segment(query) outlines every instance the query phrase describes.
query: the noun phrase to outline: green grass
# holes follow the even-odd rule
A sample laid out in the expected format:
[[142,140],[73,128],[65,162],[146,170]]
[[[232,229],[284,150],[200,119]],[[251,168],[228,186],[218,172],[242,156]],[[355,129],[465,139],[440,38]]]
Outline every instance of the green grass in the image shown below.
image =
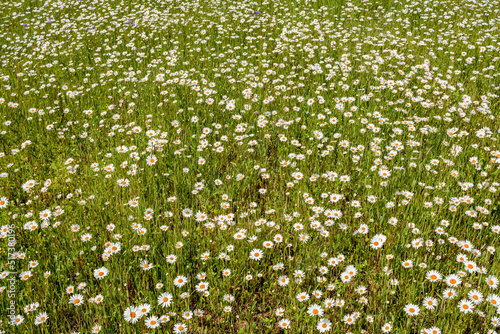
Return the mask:
[[[488,285],[500,275],[498,251],[500,164],[499,132],[499,1],[491,1],[220,1],[82,1],[5,1],[0,4],[0,212],[1,234],[0,333],[174,333],[179,323],[190,333],[316,333],[319,319],[331,321],[330,333],[380,333],[387,322],[395,333],[493,333],[500,316],[498,284]],[[151,309],[135,323],[125,321],[127,308],[147,304]],[[460,304],[479,292],[483,297],[471,313],[459,312]],[[451,275],[461,276],[452,299],[445,298]],[[172,294],[172,303],[164,308],[156,301],[163,292]],[[8,316],[11,302],[22,319],[16,327]],[[148,329],[145,321],[164,315],[170,320]],[[110,273],[99,281],[93,273],[104,266]],[[433,269],[443,277],[435,283],[425,277]],[[185,276],[188,283],[179,288],[173,284],[177,276]],[[314,303],[324,308],[321,316],[310,316]],[[409,303],[420,307],[419,315],[406,314]],[[426,297],[435,298],[435,309],[424,308]],[[208,283],[208,295],[196,290],[200,282]],[[260,260],[249,259],[255,248],[264,253]],[[76,306],[69,301],[81,293],[84,304]],[[311,298],[300,303],[296,295],[306,291]],[[327,308],[324,303],[330,299],[344,306]],[[105,252],[119,243],[119,250],[106,258]],[[343,281],[343,275],[354,267],[356,274]],[[283,319],[289,319],[288,329],[279,328]],[[145,271],[141,266],[144,260],[154,268]],[[284,275],[289,280],[285,286],[277,284]],[[182,314],[202,310],[186,320]],[[196,213],[204,214],[206,220],[197,222]],[[49,320],[36,324],[43,312]],[[404,268],[403,263],[410,259],[414,267]],[[175,263],[166,262],[169,255],[176,255]],[[36,310],[23,310],[36,302]],[[466,263],[478,268],[469,272]],[[457,260],[465,255],[470,263]]]

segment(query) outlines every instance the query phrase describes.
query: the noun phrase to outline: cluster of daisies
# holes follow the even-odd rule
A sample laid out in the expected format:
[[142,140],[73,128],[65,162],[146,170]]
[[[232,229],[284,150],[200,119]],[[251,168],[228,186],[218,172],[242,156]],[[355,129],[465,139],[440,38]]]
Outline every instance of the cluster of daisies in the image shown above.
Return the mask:
[[425,0],[356,0],[327,4],[317,1],[194,1],[145,3],[132,0],[125,4],[113,0],[45,1],[40,4],[22,0],[0,3],[2,49],[0,111],[0,239],[5,245],[7,261],[0,264],[0,306],[7,321],[0,321],[0,332],[122,332],[124,327],[180,333],[201,331],[230,332],[245,329],[266,332],[395,333],[444,334],[451,318],[467,332],[496,334],[500,323],[498,244],[500,231],[498,203],[500,148],[498,47],[499,1]]

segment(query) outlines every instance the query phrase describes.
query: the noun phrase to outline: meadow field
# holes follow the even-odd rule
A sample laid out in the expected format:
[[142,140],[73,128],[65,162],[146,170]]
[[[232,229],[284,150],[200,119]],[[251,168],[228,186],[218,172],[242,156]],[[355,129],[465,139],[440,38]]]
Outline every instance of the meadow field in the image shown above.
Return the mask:
[[201,0],[60,0],[0,1],[0,334],[111,333],[185,333],[494,334],[500,331],[500,192],[500,0],[316,0],[205,1]]

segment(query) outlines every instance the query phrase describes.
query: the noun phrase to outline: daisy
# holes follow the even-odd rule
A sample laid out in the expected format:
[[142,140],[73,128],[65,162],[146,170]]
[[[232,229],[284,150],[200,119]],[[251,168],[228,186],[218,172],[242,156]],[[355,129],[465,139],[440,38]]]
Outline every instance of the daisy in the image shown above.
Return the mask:
[[494,290],[498,287],[499,282],[498,278],[492,275],[489,275],[485,280],[489,287]]
[[137,309],[139,312],[141,317],[145,315],[150,312],[151,308],[151,306],[150,305],[145,303],[138,306]]
[[345,305],[345,301],[340,299],[336,299],[335,304],[336,307],[341,307]]
[[466,261],[465,263],[464,261],[465,269],[470,273],[476,272],[478,268],[475,262],[471,261]]
[[145,320],[145,323],[146,327],[153,329],[159,327],[160,325],[160,320],[155,316],[151,316]]
[[169,254],[166,258],[167,262],[170,263],[175,263],[177,258],[178,257],[172,254],[170,256]]
[[[345,270],[345,272],[352,276],[355,276],[357,273],[357,269],[352,265],[348,265]],[[341,258],[340,254],[337,258],[341,261],[342,261]]]
[[409,304],[405,306],[404,310],[407,314],[411,316],[415,316],[419,314],[420,310],[420,309],[417,305],[411,304]]
[[467,261],[468,259],[467,255],[461,253],[457,255],[456,260],[458,262],[463,263]]
[[293,277],[299,278],[303,278],[305,275],[304,271],[300,270],[295,270],[293,275],[295,276]]
[[343,317],[343,321],[348,325],[351,325],[355,323],[356,319],[354,316],[355,315],[348,314]]
[[78,306],[82,305],[84,301],[83,300],[83,295],[79,294],[75,294],[70,297],[70,303],[76,306]]
[[21,280],[28,280],[31,276],[32,278],[32,272],[30,271],[22,271],[19,276]]
[[370,242],[370,245],[372,249],[378,249],[382,247],[385,241],[385,236],[381,235],[377,235],[373,237]]
[[451,288],[449,288],[443,291],[443,298],[448,299],[452,299],[456,297],[456,290]]
[[299,241],[304,242],[304,243],[308,241],[309,237],[309,235],[305,233],[301,233],[303,234],[299,234]]
[[234,296],[233,296],[229,294],[225,294],[223,297],[223,299],[227,302],[233,302],[235,300]]
[[446,283],[449,287],[453,287],[457,286],[461,284],[461,280],[459,276],[454,274],[450,274],[452,275],[448,275],[445,279]]
[[357,292],[362,295],[363,294],[366,292],[366,287],[362,286],[358,286],[356,289]]
[[318,299],[321,298],[321,297],[323,293],[319,290],[315,290],[312,292],[314,294],[312,295]]
[[392,325],[389,323],[387,323],[383,325],[382,328],[382,332],[385,333],[391,332],[392,328]]
[[131,182],[127,179],[118,179],[117,182],[120,187],[127,187],[130,183]]
[[428,330],[430,334],[441,334],[441,330],[437,327],[433,327]]
[[47,315],[47,313],[41,313],[36,316],[34,324],[37,325],[41,324],[47,321],[50,318]]
[[151,155],[147,157],[147,164],[150,166],[154,165],[157,161],[157,159],[155,155]]
[[273,242],[269,241],[265,241],[264,243],[263,241],[263,247],[267,248],[271,248],[273,246]]
[[426,297],[423,302],[423,306],[427,309],[434,309],[437,305],[437,299],[436,299],[432,297]]
[[9,202],[7,197],[0,197],[0,209],[6,208],[7,207]]
[[100,280],[105,277],[109,274],[109,270],[107,268],[103,267],[100,268],[95,270],[94,271],[94,276],[95,278]]
[[279,327],[283,329],[286,329],[290,328],[290,320],[288,319],[281,319],[278,324]]
[[484,300],[483,294],[480,291],[476,290],[471,290],[467,295],[470,299],[470,300],[473,304],[478,305]]
[[11,320],[10,324],[16,326],[18,326],[24,322],[24,317],[20,315],[18,315],[16,316],[11,318]]
[[438,271],[434,270],[430,270],[432,271],[427,272],[426,277],[426,279],[432,282],[435,282],[441,280],[442,276],[441,275]]
[[308,300],[310,298],[309,294],[305,293],[307,292],[302,292],[298,294],[297,294],[296,298],[297,298],[299,302],[303,302]]
[[285,309],[281,308],[277,308],[279,309],[276,309],[275,315],[279,317],[283,316],[285,312]]
[[499,307],[500,305],[500,297],[498,295],[494,294],[490,294],[489,296],[488,294],[488,302],[490,302],[490,304],[496,307]]
[[182,317],[187,320],[191,319],[193,316],[193,312],[189,311],[187,311],[183,313]]
[[343,272],[345,273],[342,273],[340,277],[341,277],[342,282],[346,283],[350,281],[352,277],[349,273]]
[[311,316],[319,316],[323,315],[323,311],[324,312],[320,305],[314,304],[308,308],[307,313]]
[[171,305],[172,301],[172,294],[171,294],[167,292],[163,292],[158,298],[158,304],[163,307],[167,307]]
[[180,288],[186,284],[187,282],[187,278],[184,276],[177,276],[174,280],[174,285],[179,288]]
[[288,285],[289,281],[289,278],[286,276],[280,276],[278,279],[278,283],[280,286],[284,286]]
[[327,309],[332,307],[335,306],[335,300],[331,298],[328,298],[324,300],[323,304]]
[[174,325],[173,328],[174,333],[178,334],[183,333],[187,331],[187,326],[185,324],[181,323],[178,323]]
[[321,333],[329,331],[331,328],[331,322],[327,319],[323,319],[325,318],[321,319],[320,319],[316,327],[317,330]]
[[40,215],[40,219],[45,220],[49,219],[51,216],[51,211],[47,209],[45,210],[41,212],[40,211],[39,217]]
[[146,271],[152,269],[154,266],[146,260],[143,260],[140,265],[143,270]]
[[196,290],[199,292],[202,292],[208,289],[208,284],[210,283],[205,282],[201,282],[196,286]]
[[405,268],[411,268],[413,267],[413,263],[412,260],[407,260],[402,262],[402,266]]
[[338,265],[339,262],[337,258],[333,257],[331,258],[329,258],[327,262],[327,264],[334,267]]
[[250,259],[258,261],[258,260],[262,259],[263,255],[263,254],[262,250],[258,249],[253,249],[250,254]]
[[187,218],[191,217],[192,215],[192,210],[188,208],[184,209],[182,211],[183,216]]
[[469,313],[473,312],[474,308],[474,306],[472,302],[466,299],[459,300],[458,307],[461,313]]

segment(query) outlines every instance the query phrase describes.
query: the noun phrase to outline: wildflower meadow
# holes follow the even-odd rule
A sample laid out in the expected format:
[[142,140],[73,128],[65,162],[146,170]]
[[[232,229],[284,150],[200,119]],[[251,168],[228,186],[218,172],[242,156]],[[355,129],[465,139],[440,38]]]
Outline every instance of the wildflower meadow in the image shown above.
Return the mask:
[[106,333],[177,333],[490,334],[500,333],[500,195],[500,0],[148,0],[5,0],[0,3],[0,334]]

